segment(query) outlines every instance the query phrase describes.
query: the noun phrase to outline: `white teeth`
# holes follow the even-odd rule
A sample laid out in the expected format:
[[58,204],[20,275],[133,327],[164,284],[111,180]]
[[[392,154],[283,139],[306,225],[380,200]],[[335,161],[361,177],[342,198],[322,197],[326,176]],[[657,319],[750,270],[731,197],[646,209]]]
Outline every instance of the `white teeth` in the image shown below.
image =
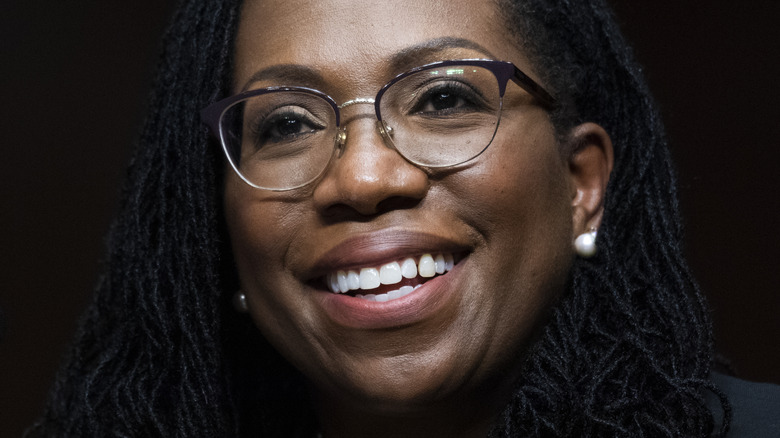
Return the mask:
[[407,295],[421,286],[422,285],[418,285],[414,287],[410,286],[403,286],[397,290],[390,291],[384,294],[369,294],[365,295],[357,294],[356,297],[362,299],[369,301],[383,302],[390,301],[401,298]]
[[433,277],[436,273],[435,264],[433,257],[429,254],[423,254],[420,259],[418,270],[419,275],[425,278]]
[[339,287],[336,274],[329,274],[328,278],[329,280],[329,284],[331,291],[336,292],[336,293],[340,292],[340,287]]
[[401,272],[403,277],[410,279],[416,277],[418,273],[417,268],[417,264],[413,258],[406,258],[401,266]]
[[338,271],[337,274],[337,280],[339,288],[342,293],[346,292],[350,289],[349,288],[347,280],[347,273],[344,271]]
[[402,275],[400,266],[397,262],[393,262],[381,266],[380,271],[380,282],[383,284],[395,284],[399,283],[402,279]]
[[[324,280],[333,293],[344,293],[360,289],[365,290],[375,289],[382,285],[390,285],[400,283],[404,278],[411,279],[418,277],[429,278],[448,272],[454,267],[454,256],[449,253],[438,253],[434,255],[430,254],[423,254],[417,263],[411,256],[399,261],[390,262],[377,268],[373,267],[363,268],[359,270],[340,270],[326,275]],[[388,298],[380,297],[379,300],[392,300],[411,292],[411,286],[403,286],[399,290],[386,293]],[[366,300],[366,296],[358,295]]]
[[443,255],[441,254],[437,254],[434,260],[435,266],[435,270],[437,274],[443,274],[445,271],[445,260]]
[[364,268],[360,270],[359,278],[360,282],[360,288],[365,290],[378,288],[381,284],[380,280],[379,271],[374,268]]
[[360,278],[359,274],[355,271],[350,270],[348,273],[347,278],[347,282],[350,290],[355,290],[360,289]]

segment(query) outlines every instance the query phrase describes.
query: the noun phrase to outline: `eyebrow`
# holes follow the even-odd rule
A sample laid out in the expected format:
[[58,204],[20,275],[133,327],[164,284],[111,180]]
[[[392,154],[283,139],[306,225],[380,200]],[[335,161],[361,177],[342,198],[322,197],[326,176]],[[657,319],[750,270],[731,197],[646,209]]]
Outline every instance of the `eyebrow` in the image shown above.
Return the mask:
[[[390,68],[397,74],[414,67],[442,59],[432,59],[436,55],[449,49],[468,49],[480,52],[491,59],[497,59],[491,52],[479,44],[469,39],[452,37],[443,37],[431,39],[403,49],[393,54],[389,59]],[[267,67],[256,72],[246,81],[241,91],[247,91],[253,83],[266,80],[272,80],[316,88],[325,82],[323,76],[317,71],[304,65],[296,64],[280,64]]]
[[266,80],[280,80],[289,81],[293,83],[308,86],[314,88],[318,85],[324,82],[322,75],[314,69],[303,65],[295,64],[278,64],[262,69],[254,73],[246,82],[241,91],[246,91],[253,83]]
[[429,40],[403,49],[391,56],[389,61],[394,70],[399,74],[404,70],[421,65],[420,59],[424,59],[423,64],[443,60],[441,59],[430,59],[434,56],[449,49],[468,49],[480,52],[491,59],[498,59],[490,51],[483,46],[469,39],[452,37],[442,37]]

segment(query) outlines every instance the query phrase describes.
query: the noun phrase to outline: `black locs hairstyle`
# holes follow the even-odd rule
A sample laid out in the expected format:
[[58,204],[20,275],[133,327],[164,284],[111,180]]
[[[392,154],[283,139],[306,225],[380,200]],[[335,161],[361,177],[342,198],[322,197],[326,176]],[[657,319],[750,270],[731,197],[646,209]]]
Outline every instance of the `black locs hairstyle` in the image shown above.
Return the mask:
[[[221,212],[220,190],[223,161],[198,117],[199,109],[229,93],[232,45],[239,8],[238,0],[183,0],[168,31],[148,115],[123,191],[122,209],[111,231],[107,266],[94,300],[82,320],[74,346],[57,379],[43,416],[29,432],[35,436],[295,436],[311,433],[315,426],[301,377],[267,345],[248,319],[231,312],[228,302],[237,284]],[[570,288],[529,354],[514,397],[495,423],[492,436],[708,436],[716,427],[704,403],[702,390],[719,391],[708,383],[712,354],[711,328],[705,304],[681,254],[681,233],[674,176],[661,123],[640,71],[603,0],[498,0],[510,27],[531,55],[545,81],[564,104],[552,115],[560,133],[581,120],[599,123],[610,133],[616,148],[616,166],[609,183],[604,220],[599,231],[599,256],[575,262]]]

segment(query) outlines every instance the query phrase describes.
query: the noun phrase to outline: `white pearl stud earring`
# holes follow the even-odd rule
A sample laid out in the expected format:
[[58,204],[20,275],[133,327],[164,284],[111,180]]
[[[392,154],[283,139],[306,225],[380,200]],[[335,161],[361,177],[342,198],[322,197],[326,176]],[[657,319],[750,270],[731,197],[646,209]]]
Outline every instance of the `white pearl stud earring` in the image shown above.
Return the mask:
[[232,303],[237,312],[245,313],[248,312],[249,308],[248,309],[247,298],[243,292],[239,291],[234,294],[233,298]]
[[597,229],[591,228],[589,231],[581,234],[575,239],[574,244],[575,249],[577,254],[581,257],[585,258],[589,258],[595,255],[597,251],[596,242]]

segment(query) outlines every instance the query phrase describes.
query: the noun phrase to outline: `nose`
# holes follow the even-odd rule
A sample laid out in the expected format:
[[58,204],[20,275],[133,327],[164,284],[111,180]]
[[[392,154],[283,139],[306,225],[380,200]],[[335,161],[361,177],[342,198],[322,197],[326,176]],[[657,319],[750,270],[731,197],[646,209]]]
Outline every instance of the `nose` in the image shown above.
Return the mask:
[[313,197],[317,209],[326,216],[331,216],[341,213],[356,213],[362,216],[376,215],[392,209],[405,208],[415,205],[425,196],[429,186],[429,178],[425,171],[404,159],[397,151],[388,145],[380,133],[379,125],[374,116],[365,113],[364,117],[356,117],[345,124],[344,128],[346,136],[339,152],[314,190]]

